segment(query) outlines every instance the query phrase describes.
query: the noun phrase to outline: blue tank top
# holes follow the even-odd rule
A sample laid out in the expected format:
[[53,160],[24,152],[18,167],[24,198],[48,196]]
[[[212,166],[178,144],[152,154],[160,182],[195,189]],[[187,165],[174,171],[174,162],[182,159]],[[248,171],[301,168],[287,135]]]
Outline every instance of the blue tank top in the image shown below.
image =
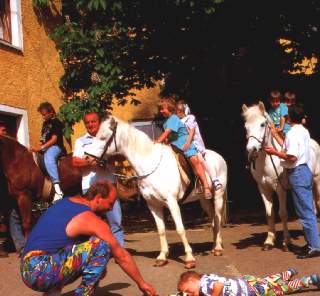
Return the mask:
[[41,250],[46,251],[49,253],[55,253],[60,249],[70,245],[72,245],[81,241],[79,238],[71,238],[66,235],[66,226],[72,219],[74,217],[81,213],[92,210],[88,206],[70,201],[69,198],[65,198],[60,201],[51,207],[41,216],[36,224],[33,228],[27,240],[22,256],[25,256],[29,252],[35,250]]

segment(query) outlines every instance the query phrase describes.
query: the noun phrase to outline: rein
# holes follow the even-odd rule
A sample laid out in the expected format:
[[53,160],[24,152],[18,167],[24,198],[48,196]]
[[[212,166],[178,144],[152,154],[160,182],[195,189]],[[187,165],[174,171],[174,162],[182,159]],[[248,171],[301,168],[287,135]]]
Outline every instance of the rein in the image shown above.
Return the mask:
[[159,161],[155,168],[150,172],[146,174],[143,175],[129,176],[130,177],[126,176],[127,175],[113,173],[113,175],[122,179],[131,180],[135,179],[136,180],[140,180],[149,176],[155,172],[158,168],[162,160],[163,156],[163,148],[162,146],[161,155]]

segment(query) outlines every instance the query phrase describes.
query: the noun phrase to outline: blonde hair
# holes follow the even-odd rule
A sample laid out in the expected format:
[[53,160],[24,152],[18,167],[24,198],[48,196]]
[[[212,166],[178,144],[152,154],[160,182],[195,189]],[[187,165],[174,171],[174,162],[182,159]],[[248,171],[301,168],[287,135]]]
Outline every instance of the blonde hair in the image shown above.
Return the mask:
[[175,113],[176,109],[176,102],[173,97],[163,97],[165,98],[161,98],[158,104],[159,109],[162,109],[167,108],[169,112]]
[[269,97],[270,102],[272,100],[280,100],[280,101],[282,100],[282,96],[280,92],[277,90],[273,90],[275,91],[271,91]]
[[202,275],[194,271],[187,271],[185,272],[184,272],[180,275],[177,286],[178,290],[180,290],[181,286],[189,281],[194,280],[200,280],[202,276]]
[[292,101],[294,104],[296,100],[296,96],[295,93],[291,92],[292,91],[287,91],[286,93],[285,91],[284,98],[285,99]]

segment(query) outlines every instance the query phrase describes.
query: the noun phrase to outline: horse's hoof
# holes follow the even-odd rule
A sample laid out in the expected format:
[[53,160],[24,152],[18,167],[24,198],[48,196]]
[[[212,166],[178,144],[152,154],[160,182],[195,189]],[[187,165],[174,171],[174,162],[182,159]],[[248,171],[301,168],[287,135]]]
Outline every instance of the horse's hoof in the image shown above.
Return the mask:
[[166,265],[167,263],[168,265],[168,260],[158,259],[156,259],[154,266],[155,267],[161,267]]
[[212,252],[214,256],[222,256],[223,255],[223,251],[221,250],[214,250],[214,249],[210,252]]
[[196,262],[194,261],[187,261],[189,262],[185,262],[185,269],[192,269],[196,267]]
[[269,251],[273,249],[273,245],[269,244],[264,244],[264,246],[262,248],[263,251]]

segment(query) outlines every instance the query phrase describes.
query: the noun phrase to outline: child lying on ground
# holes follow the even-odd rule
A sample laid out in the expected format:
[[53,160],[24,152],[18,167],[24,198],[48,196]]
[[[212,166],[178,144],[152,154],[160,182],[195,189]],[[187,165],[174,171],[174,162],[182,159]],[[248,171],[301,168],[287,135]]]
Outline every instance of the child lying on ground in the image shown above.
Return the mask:
[[318,274],[314,274],[294,279],[291,278],[298,273],[295,269],[288,269],[287,271],[264,277],[259,278],[252,275],[245,275],[235,279],[231,279],[219,276],[215,274],[202,275],[194,271],[189,271],[182,273],[178,282],[178,291],[177,296],[197,296],[201,295],[208,296],[232,296],[236,295],[249,296],[275,296],[292,294],[303,289],[309,288],[309,285],[313,285],[319,289],[320,289],[320,278]]

